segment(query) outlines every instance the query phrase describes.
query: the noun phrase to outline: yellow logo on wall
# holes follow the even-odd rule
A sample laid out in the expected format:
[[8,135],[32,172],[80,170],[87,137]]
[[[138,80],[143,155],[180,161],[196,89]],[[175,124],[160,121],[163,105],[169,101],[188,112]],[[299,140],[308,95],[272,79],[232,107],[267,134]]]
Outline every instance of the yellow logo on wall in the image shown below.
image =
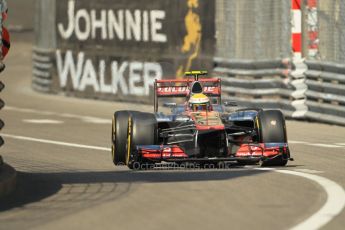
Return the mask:
[[184,54],[188,54],[188,58],[186,63],[180,65],[176,73],[177,78],[181,78],[184,76],[184,72],[190,70],[193,60],[197,57],[199,53],[202,34],[202,26],[200,22],[200,18],[198,14],[193,10],[199,8],[199,1],[197,0],[188,0],[187,4],[189,9],[187,14],[185,18],[185,24],[187,33],[185,37],[184,38],[184,42],[181,51]]

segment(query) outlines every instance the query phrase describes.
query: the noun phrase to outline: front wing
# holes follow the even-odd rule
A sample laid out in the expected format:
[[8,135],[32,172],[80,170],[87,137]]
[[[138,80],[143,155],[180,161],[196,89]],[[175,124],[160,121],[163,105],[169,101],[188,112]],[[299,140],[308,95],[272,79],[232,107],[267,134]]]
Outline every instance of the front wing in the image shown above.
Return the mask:
[[137,153],[138,154],[134,154],[142,159],[157,162],[165,161],[168,162],[177,162],[200,161],[213,161],[217,162],[222,161],[254,160],[263,160],[272,159],[281,156],[285,159],[289,159],[290,157],[288,145],[287,143],[259,143],[257,144],[242,144],[235,154],[230,154],[226,156],[222,157],[214,157],[210,158],[206,157],[200,158],[194,156],[192,157],[187,154],[180,146],[176,145],[138,145],[136,149]]

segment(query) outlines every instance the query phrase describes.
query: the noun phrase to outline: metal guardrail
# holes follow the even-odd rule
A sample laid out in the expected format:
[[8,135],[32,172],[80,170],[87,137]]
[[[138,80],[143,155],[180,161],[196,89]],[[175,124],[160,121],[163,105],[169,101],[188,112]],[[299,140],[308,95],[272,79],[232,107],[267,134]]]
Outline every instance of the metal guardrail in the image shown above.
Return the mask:
[[252,107],[254,106],[266,109],[281,109],[287,117],[307,119],[341,125],[345,125],[345,64],[340,64],[311,61],[302,61],[292,63],[287,60],[265,60],[261,61],[245,60],[228,60],[220,58],[214,58],[215,63],[214,74],[221,77],[223,83],[222,88],[224,98],[238,101],[240,106]]
[[33,66],[32,75],[33,73],[32,87],[36,90],[43,92],[49,92],[51,91],[52,83],[52,66],[53,68],[52,59],[52,55],[53,51],[51,50],[34,47],[33,50],[32,61],[33,59]]
[[306,61],[308,69],[305,73],[306,77],[306,84],[309,88],[306,92],[306,105],[309,107],[305,117],[314,120],[336,124],[345,125],[345,64],[337,64],[328,62]]
[[296,88],[290,84],[290,74],[291,64],[288,59],[264,60],[257,61],[249,60],[232,60],[220,58],[214,58],[215,63],[214,74],[222,78],[222,86],[223,98],[226,99],[236,100],[240,106],[253,107],[260,107],[268,109],[279,109],[283,111],[286,116],[291,117],[295,111],[295,108],[292,104],[293,98],[292,94],[295,92]]

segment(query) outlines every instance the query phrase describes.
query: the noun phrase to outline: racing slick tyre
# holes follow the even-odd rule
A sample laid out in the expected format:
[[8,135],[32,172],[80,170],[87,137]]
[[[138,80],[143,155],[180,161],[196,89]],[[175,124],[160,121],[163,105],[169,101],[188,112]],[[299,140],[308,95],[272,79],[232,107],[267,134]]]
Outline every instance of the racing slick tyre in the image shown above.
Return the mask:
[[112,157],[113,163],[116,165],[124,165],[126,164],[126,160],[127,154],[126,155],[127,135],[127,130],[128,120],[131,114],[135,113],[139,113],[135,111],[117,111],[116,113],[115,111],[112,121]]
[[[285,120],[284,116],[281,111],[277,110],[267,110],[265,111],[259,111],[257,119],[257,125],[259,136],[259,142],[264,143],[287,143],[287,138]],[[261,167],[272,166],[285,166],[288,160],[287,157],[285,159],[282,155],[261,161]]]
[[157,123],[156,118],[154,114],[147,113],[143,113],[135,113],[130,116],[128,120],[128,125],[127,142],[127,146],[126,150],[127,154],[126,162],[127,166],[131,169],[135,169],[152,168],[153,166],[153,162],[145,161],[139,156],[135,146],[142,145],[155,145],[157,138]]

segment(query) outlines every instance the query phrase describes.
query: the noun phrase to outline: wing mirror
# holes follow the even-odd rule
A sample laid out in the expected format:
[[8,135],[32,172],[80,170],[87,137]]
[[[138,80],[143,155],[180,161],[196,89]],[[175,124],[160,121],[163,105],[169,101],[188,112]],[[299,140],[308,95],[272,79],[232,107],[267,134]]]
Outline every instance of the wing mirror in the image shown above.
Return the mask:
[[238,106],[237,102],[235,101],[225,101],[223,102],[224,106],[229,107],[233,107]]

